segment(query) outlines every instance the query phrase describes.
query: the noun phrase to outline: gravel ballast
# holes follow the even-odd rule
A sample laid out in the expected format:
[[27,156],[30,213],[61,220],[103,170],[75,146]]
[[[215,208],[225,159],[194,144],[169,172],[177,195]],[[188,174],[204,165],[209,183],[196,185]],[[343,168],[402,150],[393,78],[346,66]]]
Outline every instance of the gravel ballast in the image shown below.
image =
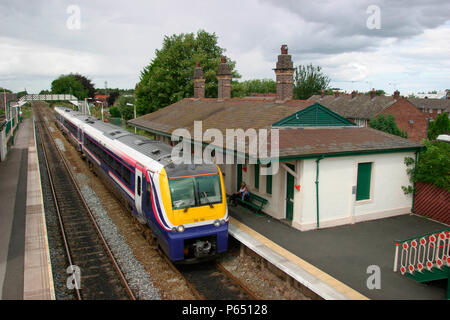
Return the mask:
[[127,280],[128,284],[138,300],[157,300],[161,299],[159,291],[153,284],[148,273],[147,273],[142,265],[135,257],[131,249],[126,242],[125,239],[110,218],[99,199],[92,189],[87,184],[88,177],[81,173],[77,173],[75,177],[86,201],[93,214],[102,234],[109,246]]

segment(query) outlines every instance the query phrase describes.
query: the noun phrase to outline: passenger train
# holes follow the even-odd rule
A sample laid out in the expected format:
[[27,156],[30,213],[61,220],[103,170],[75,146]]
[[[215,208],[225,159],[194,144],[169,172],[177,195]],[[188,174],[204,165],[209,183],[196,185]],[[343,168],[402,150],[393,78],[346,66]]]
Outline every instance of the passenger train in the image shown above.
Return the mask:
[[162,142],[136,135],[116,126],[64,107],[55,107],[56,122],[58,126],[85,157],[93,170],[106,181],[114,192],[132,211],[138,221],[149,226],[163,251],[173,262],[192,263],[210,259],[227,250],[228,242],[228,213],[223,176],[218,166],[211,164],[175,164],[171,159],[172,147]]

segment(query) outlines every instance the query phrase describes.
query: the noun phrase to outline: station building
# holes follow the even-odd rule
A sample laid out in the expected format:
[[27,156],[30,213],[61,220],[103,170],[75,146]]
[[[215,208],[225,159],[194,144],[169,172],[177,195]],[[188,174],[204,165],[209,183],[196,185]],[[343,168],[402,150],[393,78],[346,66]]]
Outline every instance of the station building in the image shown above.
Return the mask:
[[[225,137],[227,129],[257,130],[264,129],[277,129],[279,140],[278,170],[271,175],[261,175],[266,162],[252,163],[249,150],[250,141],[245,140],[245,163],[219,164],[224,176],[227,195],[238,191],[241,181],[246,181],[249,191],[269,201],[262,211],[301,230],[329,227],[410,213],[412,206],[412,197],[403,193],[402,186],[410,185],[404,162],[405,157],[415,157],[423,145],[418,143],[363,126],[359,126],[317,102],[293,99],[293,61],[283,45],[275,69],[277,88],[276,96],[267,97],[231,98],[231,73],[224,56],[217,72],[218,84],[218,98],[204,98],[205,81],[201,67],[197,65],[194,72],[194,98],[187,98],[151,113],[129,121],[130,125],[143,129],[153,134],[157,140],[172,144],[171,136],[174,130],[182,128],[189,132],[192,144],[202,145],[204,149],[212,141],[203,135],[197,140],[194,133],[195,121],[201,121],[203,133],[209,129],[218,129]],[[224,160],[226,149],[215,148],[216,155],[221,152]],[[240,150],[237,143],[232,151],[236,153]],[[271,146],[271,136],[267,138],[269,151]]]

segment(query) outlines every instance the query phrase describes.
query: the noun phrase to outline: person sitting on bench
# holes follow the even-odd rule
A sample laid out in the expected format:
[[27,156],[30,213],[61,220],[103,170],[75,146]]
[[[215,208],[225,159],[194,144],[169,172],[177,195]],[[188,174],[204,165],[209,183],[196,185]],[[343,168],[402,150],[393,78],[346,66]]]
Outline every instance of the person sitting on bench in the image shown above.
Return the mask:
[[244,181],[241,183],[241,187],[240,190],[232,195],[231,194],[230,201],[234,207],[235,205],[236,207],[236,198],[240,197],[242,201],[248,200],[250,194],[247,187],[245,182]]

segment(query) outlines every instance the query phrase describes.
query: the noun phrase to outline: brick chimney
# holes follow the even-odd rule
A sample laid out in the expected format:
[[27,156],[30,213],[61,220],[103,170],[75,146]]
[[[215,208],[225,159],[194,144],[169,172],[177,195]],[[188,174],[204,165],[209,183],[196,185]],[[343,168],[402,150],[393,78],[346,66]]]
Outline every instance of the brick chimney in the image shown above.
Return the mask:
[[321,97],[322,99],[325,95],[325,91],[323,88],[321,91]]
[[393,97],[396,101],[397,100],[400,98],[400,92],[397,90],[396,90],[393,95]]
[[227,99],[231,98],[231,82],[232,76],[229,65],[226,62],[226,58],[227,57],[223,56],[221,58],[221,62],[219,66],[217,74],[218,84],[218,99],[220,100]]
[[293,63],[291,59],[291,55],[288,54],[288,49],[287,45],[281,45],[281,54],[278,56],[278,60],[276,64],[276,68],[274,69],[276,76],[276,102],[283,102],[287,100],[291,100],[293,97],[293,88],[294,84],[293,79],[293,74],[295,69],[293,67]]
[[205,80],[202,68],[200,66],[198,61],[197,60],[196,65],[194,72],[193,80],[194,84],[194,98],[198,99],[206,97],[205,96]]
[[335,98],[339,97],[339,92],[340,91],[336,90],[334,96],[335,94]]
[[370,93],[370,98],[373,99],[374,99],[376,95],[375,90],[374,88],[373,88]]
[[356,97],[357,93],[356,91],[352,91],[351,94],[352,99]]

